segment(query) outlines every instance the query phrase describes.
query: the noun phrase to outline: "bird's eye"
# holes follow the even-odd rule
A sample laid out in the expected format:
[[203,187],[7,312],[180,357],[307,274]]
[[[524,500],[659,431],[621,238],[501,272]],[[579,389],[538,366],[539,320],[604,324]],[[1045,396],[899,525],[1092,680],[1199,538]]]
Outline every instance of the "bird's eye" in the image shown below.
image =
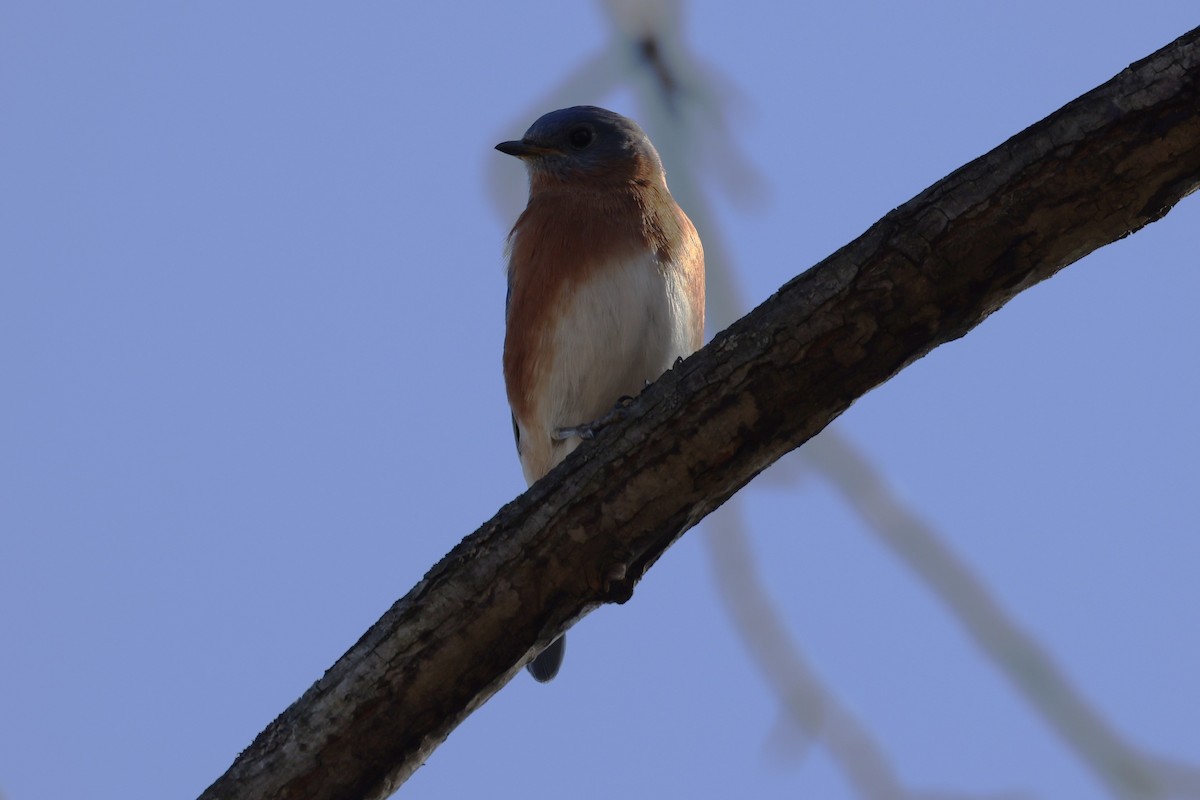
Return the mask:
[[593,133],[589,128],[581,126],[573,129],[569,132],[568,137],[571,146],[577,149],[583,149],[589,146],[593,140]]

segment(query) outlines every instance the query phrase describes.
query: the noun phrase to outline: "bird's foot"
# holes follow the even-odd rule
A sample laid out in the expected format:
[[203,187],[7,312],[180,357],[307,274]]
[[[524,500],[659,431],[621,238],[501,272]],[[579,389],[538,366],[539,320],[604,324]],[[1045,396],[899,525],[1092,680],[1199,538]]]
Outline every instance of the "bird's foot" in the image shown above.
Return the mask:
[[599,418],[590,422],[574,426],[558,428],[554,432],[553,438],[557,441],[562,441],[575,436],[585,440],[593,439],[598,431],[608,425],[625,418],[628,408],[632,405],[634,398],[627,396],[622,396],[617,402],[614,408]]

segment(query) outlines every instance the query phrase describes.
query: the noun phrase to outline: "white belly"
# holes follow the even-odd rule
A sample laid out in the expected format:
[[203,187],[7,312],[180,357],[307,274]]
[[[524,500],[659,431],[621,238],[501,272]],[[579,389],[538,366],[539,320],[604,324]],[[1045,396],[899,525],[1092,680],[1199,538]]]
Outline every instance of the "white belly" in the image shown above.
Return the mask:
[[605,269],[586,286],[575,289],[550,338],[552,359],[540,365],[534,419],[520,421],[522,466],[530,484],[579,445],[578,437],[556,442],[552,436],[557,429],[588,423],[606,414],[622,396],[634,396],[673,365],[677,359],[693,353],[690,302],[674,268],[663,269],[649,256],[616,269]]

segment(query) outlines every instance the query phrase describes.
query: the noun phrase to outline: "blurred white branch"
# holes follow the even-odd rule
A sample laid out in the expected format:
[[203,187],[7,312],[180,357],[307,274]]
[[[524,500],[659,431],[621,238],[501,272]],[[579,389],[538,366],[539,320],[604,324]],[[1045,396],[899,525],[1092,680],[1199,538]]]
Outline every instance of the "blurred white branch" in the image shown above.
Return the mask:
[[776,612],[757,571],[735,496],[719,512],[711,516],[705,540],[710,552],[714,578],[720,595],[748,652],[788,714],[806,736],[818,739],[824,743],[831,757],[860,796],[880,800],[898,800],[911,796],[901,785],[885,755],[852,715],[823,687]]
[[834,430],[829,429],[808,442],[803,451],[884,543],[930,587],[978,645],[1106,785],[1119,797],[1200,797],[1200,785],[1194,768],[1166,767],[1165,762],[1147,756],[1131,745],[1090,705],[1033,637],[1008,618],[976,577],[932,529],[895,497],[870,462]]

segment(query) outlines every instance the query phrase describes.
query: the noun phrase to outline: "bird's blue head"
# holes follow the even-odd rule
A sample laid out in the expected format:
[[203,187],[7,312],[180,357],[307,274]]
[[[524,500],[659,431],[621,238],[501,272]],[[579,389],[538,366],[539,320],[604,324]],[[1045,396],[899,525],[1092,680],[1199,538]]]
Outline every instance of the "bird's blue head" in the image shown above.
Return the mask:
[[504,142],[496,146],[497,150],[524,160],[534,178],[545,177],[564,182],[588,181],[621,182],[637,179],[662,179],[662,165],[658,154],[647,136],[635,122],[617,113],[595,106],[576,106],[547,113],[533,123],[521,140]]

